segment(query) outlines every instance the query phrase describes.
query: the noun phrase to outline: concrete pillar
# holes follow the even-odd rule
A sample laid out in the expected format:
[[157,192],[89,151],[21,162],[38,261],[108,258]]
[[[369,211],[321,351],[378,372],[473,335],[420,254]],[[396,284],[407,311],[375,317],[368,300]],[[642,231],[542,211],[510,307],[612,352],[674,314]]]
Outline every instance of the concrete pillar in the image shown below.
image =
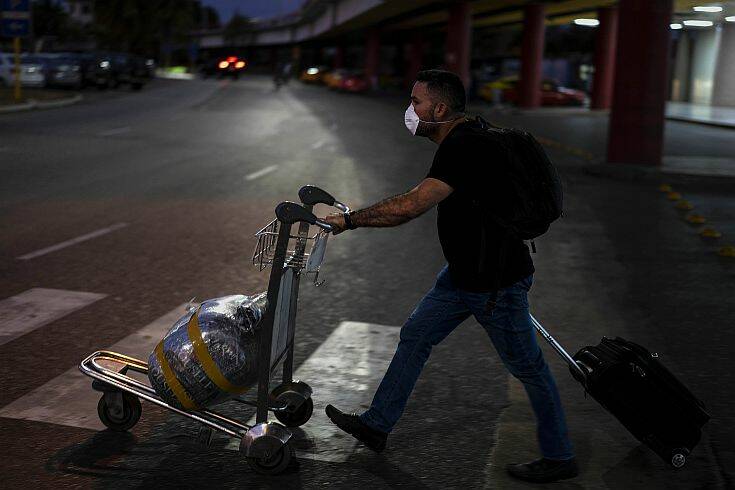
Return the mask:
[[693,33],[694,41],[691,68],[690,101],[695,104],[708,105],[712,104],[714,83],[716,72],[718,54],[720,50],[721,30],[714,28],[700,29]]
[[672,101],[681,102],[689,102],[689,91],[691,76],[691,57],[692,45],[690,36],[688,32],[679,30],[678,34],[679,38],[676,44],[676,53],[675,57],[670,96]]
[[600,22],[595,41],[595,68],[591,98],[591,109],[610,109],[614,76],[614,68],[618,15],[616,7],[600,8],[597,14]]
[[519,90],[519,106],[525,108],[534,108],[541,105],[541,87],[545,29],[545,10],[543,4],[529,4],[524,9],[523,34],[521,57],[521,74]]
[[368,32],[365,49],[365,75],[370,84],[373,89],[377,88],[378,81],[380,58],[380,34],[378,28],[371,28]]
[[469,89],[470,79],[471,41],[472,22],[471,5],[469,1],[458,1],[451,4],[449,8],[449,16],[447,37],[446,42],[445,63],[448,70],[454,72],[460,77],[464,84],[466,89]]
[[717,106],[722,106],[735,107],[735,23],[725,23],[722,27],[719,51],[716,64],[712,100],[712,105]]
[[607,160],[613,162],[652,165],[660,165],[663,151],[664,113],[666,103],[669,48],[671,35],[669,26],[672,12],[673,0],[621,0],[619,4],[619,17],[612,107],[610,112]]
[[415,79],[423,64],[424,42],[422,34],[418,32],[413,34],[411,39],[406,46],[406,64],[405,62],[406,70],[404,76],[404,86],[410,89],[414,83]]

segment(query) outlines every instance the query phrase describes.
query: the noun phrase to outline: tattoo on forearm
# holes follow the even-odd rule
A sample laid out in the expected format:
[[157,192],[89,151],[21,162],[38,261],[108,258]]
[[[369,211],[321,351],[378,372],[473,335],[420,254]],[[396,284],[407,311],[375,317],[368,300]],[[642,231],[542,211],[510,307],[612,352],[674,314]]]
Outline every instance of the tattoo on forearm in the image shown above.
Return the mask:
[[352,222],[358,227],[393,227],[407,222],[421,214],[416,212],[416,196],[411,191],[403,194],[397,195],[386,199],[369,207],[356,211],[352,216]]

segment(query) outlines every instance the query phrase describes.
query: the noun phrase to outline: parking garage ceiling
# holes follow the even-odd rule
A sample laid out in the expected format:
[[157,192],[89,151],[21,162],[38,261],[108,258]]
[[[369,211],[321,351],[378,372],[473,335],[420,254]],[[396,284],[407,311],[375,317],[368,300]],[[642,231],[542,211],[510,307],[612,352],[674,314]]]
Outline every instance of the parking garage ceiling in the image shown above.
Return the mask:
[[[445,0],[388,0],[382,4],[328,31],[323,37],[330,37],[378,26],[389,31],[413,30],[431,28],[444,29],[448,20],[448,6],[452,3]],[[479,28],[520,24],[523,19],[523,7],[531,2],[525,0],[473,0],[472,4],[473,28]],[[558,0],[546,2],[547,25],[556,25],[567,24],[580,17],[589,18],[597,18],[597,8],[616,5],[618,0]],[[709,3],[702,0],[674,0],[674,12],[683,15],[692,13],[692,7]]]

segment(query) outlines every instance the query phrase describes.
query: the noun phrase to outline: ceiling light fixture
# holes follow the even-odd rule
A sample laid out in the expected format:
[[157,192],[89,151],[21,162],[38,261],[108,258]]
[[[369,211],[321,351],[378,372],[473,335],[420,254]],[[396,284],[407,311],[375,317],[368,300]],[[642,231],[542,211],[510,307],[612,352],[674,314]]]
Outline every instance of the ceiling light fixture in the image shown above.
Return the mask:
[[588,26],[596,27],[600,23],[598,19],[581,18],[573,20],[575,25]]
[[692,9],[697,12],[702,12],[715,13],[720,12],[724,9],[720,6],[696,6]]
[[684,20],[683,23],[685,26],[700,27],[709,27],[713,25],[713,21],[695,20]]

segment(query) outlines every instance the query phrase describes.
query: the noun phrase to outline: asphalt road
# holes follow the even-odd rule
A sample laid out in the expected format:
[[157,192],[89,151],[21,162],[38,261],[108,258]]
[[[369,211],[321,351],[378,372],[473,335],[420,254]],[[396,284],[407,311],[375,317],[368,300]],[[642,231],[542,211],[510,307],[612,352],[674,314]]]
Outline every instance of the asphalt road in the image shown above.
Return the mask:
[[[295,436],[304,455],[284,474],[274,478],[255,475],[223,436],[207,448],[193,443],[197,425],[147,404],[141,421],[128,435],[90,429],[83,423],[58,421],[62,406],[24,419],[13,406],[44,397],[44,387],[57,387],[48,397],[84,397],[76,386],[65,386],[66,375],[87,354],[124,340],[194,297],[199,300],[235,293],[249,294],[265,290],[268,276],[249,265],[254,232],[271,220],[277,202],[297,199],[297,190],[306,183],[319,185],[354,208],[409,189],[426,174],[435,148],[430,142],[410,136],[402,124],[407,98],[338,95],[322,88],[292,84],[275,93],[267,78],[248,78],[237,81],[158,81],[139,93],[96,94],[82,103],[61,109],[0,116],[0,230],[0,300],[17,297],[34,288],[94,293],[100,298],[0,344],[0,430],[3,452],[0,469],[5,488],[151,487],[354,488],[523,488],[502,473],[503,463],[537,457],[534,429],[525,395],[504,369],[483,330],[473,321],[466,322],[433,352],[402,419],[381,456],[336,441],[333,458],[308,458],[310,444],[319,446],[329,434],[317,417]],[[735,461],[733,346],[735,263],[716,256],[657,189],[658,183],[602,179],[584,173],[586,162],[552,147],[566,184],[566,215],[538,244],[536,281],[531,294],[533,312],[571,350],[617,334],[648,346],[707,403],[714,418],[684,470],[670,470],[584,394],[549,348],[544,348],[560,386],[582,469],[580,478],[555,486],[567,488],[725,488],[732,484]],[[432,211],[396,229],[359,230],[330,238],[320,289],[302,284],[295,364],[330,371],[347,410],[361,410],[376,386],[351,383],[342,369],[323,360],[323,346],[341,347],[336,333],[348,322],[366,322],[389,337],[401,325],[443,264]],[[540,135],[598,149],[598,135],[582,120],[492,113],[499,122],[529,127]],[[722,183],[688,182],[705,203],[732,202],[732,193]],[[690,125],[677,123],[667,136],[680,144],[716,133],[717,149],[728,143],[714,127],[689,132]],[[33,253],[101,230],[109,232],[39,255]],[[314,397],[330,392],[325,379],[305,379],[315,390]],[[247,421],[253,411],[226,405],[224,411]],[[382,368],[367,350],[363,355],[369,374]],[[94,419],[96,407],[80,405]]]

